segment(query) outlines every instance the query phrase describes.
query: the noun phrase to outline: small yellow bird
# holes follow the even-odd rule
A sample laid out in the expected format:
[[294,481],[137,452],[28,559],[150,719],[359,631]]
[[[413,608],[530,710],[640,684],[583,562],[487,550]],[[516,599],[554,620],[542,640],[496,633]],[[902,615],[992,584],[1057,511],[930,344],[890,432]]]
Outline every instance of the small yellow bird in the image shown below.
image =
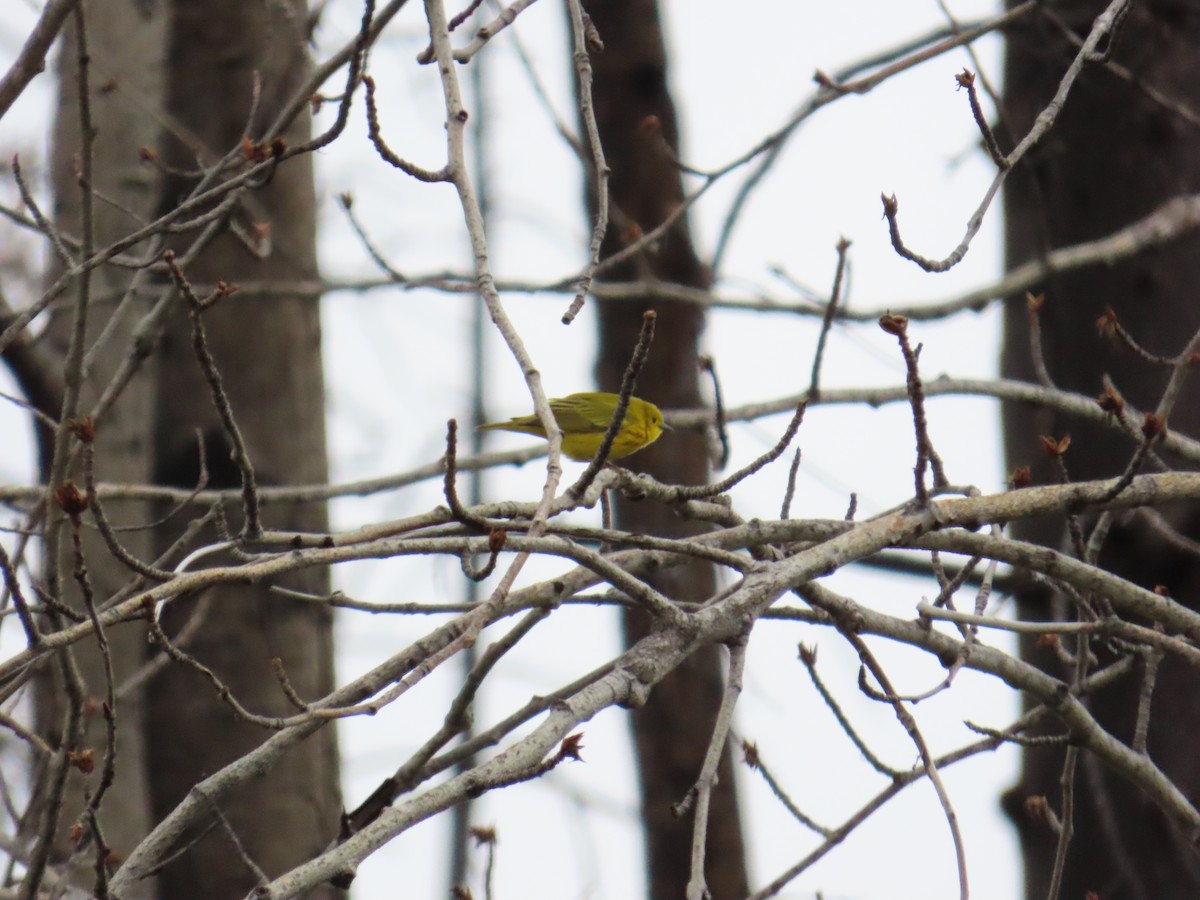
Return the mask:
[[[559,428],[563,431],[562,452],[571,459],[586,462],[593,458],[615,413],[619,398],[617,394],[604,392],[581,392],[548,401]],[[624,420],[613,441],[609,458],[619,460],[653,443],[666,427],[661,411],[653,404],[635,397],[630,397]],[[480,425],[478,430],[500,430],[530,434],[546,438],[546,433],[536,415],[525,415],[505,421]]]

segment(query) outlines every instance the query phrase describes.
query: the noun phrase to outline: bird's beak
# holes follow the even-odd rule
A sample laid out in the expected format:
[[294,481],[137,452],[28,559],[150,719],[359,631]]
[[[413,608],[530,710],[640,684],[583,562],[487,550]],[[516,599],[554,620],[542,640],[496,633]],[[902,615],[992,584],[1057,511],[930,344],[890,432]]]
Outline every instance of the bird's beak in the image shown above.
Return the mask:
[[664,421],[663,421],[660,426],[662,430],[667,431],[674,431],[673,427]]

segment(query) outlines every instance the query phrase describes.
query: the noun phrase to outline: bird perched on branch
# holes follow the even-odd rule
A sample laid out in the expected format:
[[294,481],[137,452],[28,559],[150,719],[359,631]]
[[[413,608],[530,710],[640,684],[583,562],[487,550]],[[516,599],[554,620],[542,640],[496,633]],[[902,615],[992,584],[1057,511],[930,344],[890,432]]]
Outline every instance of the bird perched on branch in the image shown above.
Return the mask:
[[[550,408],[563,435],[562,452],[574,461],[588,461],[593,458],[616,411],[619,398],[617,394],[604,392],[582,392],[549,400]],[[666,427],[661,411],[654,404],[636,397],[630,397],[624,420],[612,443],[609,458],[619,460],[655,442]],[[479,426],[479,430],[501,430],[547,437],[546,432],[536,415],[525,415],[502,422],[487,423]]]

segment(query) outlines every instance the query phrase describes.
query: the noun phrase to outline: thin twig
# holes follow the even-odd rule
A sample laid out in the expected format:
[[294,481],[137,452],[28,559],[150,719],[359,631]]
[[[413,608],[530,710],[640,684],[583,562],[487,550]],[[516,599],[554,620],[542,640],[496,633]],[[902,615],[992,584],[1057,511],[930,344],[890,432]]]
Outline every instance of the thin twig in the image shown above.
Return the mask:
[[[437,170],[423,168],[404,159],[391,150],[382,136],[375,100],[376,85],[374,79],[368,75],[364,75],[362,79],[365,89],[365,102],[368,127],[368,135],[378,154],[384,161],[419,181],[427,183],[437,183],[449,180],[449,164]],[[349,204],[343,201],[343,207],[349,210]]]
[[192,340],[194,353],[210,389],[212,400],[226,434],[232,444],[231,457],[241,476],[244,520],[242,535],[249,540],[257,539],[262,533],[259,502],[255,473],[243,437],[234,417],[232,407],[223,385],[223,379],[208,348],[207,338],[201,314],[213,302],[230,292],[220,286],[210,300],[201,300],[195,293],[171,251],[167,251],[163,256],[177,287],[187,300],[192,327]]
[[882,195],[883,208],[893,248],[898,255],[915,263],[926,272],[945,272],[957,265],[964,258],[988,211],[1010,171],[1053,127],[1084,66],[1095,58],[1095,51],[1102,41],[1113,32],[1132,0],[1112,0],[1109,6],[1094,21],[1087,39],[1060,80],[1054,97],[1045,106],[1026,135],[1004,159],[1005,165],[1001,166],[976,209],[969,218],[964,236],[956,247],[943,259],[934,259],[920,255],[907,247],[900,234],[897,218],[899,205],[895,196]]
[[1150,454],[1152,445],[1159,441],[1166,430],[1168,421],[1188,376],[1197,359],[1200,359],[1200,330],[1191,339],[1181,353],[1171,361],[1172,372],[1154,413],[1147,413],[1142,424],[1142,441],[1118,483],[1113,488],[1113,498],[1123,491],[1142,468],[1144,462]]
[[1056,387],[1046,365],[1043,343],[1040,316],[1045,300],[1044,294],[1025,293],[1026,301],[1027,317],[1029,329],[1031,361],[1035,377],[1042,386],[1053,391]]
[[474,514],[463,506],[457,491],[457,421],[452,418],[447,421],[446,449],[444,460],[443,492],[452,515],[457,520],[473,528],[486,532],[493,528],[492,524]]
[[603,240],[609,227],[609,180],[610,172],[605,156],[596,119],[592,93],[593,74],[589,54],[593,44],[589,39],[588,22],[580,0],[568,0],[567,4],[570,21],[576,82],[576,91],[590,158],[587,170],[589,187],[595,192],[595,214],[588,251],[588,260],[578,278],[574,298],[561,320],[563,324],[570,325],[582,309],[599,264]]
[[[1142,659],[1143,664],[1142,681],[1139,692],[1136,721],[1131,745],[1136,752],[1146,754],[1152,702],[1159,667],[1165,652],[1159,648],[1151,648],[1144,652]],[[1156,628],[1159,632],[1162,628]]]
[[801,449],[797,448],[790,466],[787,481],[784,498],[781,506],[780,519],[788,519],[790,515],[791,506],[795,493],[796,481],[801,460]]
[[[451,181],[458,195],[475,263],[475,280],[477,293],[525,377],[534,405],[534,410],[547,434],[549,459],[541,497],[532,521],[532,534],[541,533],[554,502],[561,475],[561,452],[562,434],[556,423],[543,387],[539,371],[501,301],[491,269],[488,241],[482,213],[470,175],[464,143],[467,116],[455,67],[445,11],[440,0],[424,0],[434,57],[437,62],[446,114],[447,160]],[[524,554],[518,554],[485,604],[488,608],[498,605],[511,588],[526,561]],[[473,640],[474,634],[465,634],[464,640]]]
[[882,762],[870,749],[846,716],[839,703],[823,682],[817,670],[817,648],[800,644],[799,649],[799,656],[814,686],[844,732],[858,750],[861,756],[878,772],[890,778],[896,779],[901,772]]
[[975,86],[975,74],[965,68],[955,77],[959,88],[967,89],[969,103],[973,117],[984,140],[985,147],[994,164],[1001,169],[1008,168],[1011,164],[1005,157],[998,144],[980,104]]
[[41,637],[24,595],[14,566],[4,546],[0,543],[0,569],[6,589],[13,602],[26,637],[27,646],[32,649],[40,645]]
[[[76,581],[97,641],[97,647],[101,658],[105,684],[105,699],[102,707],[106,736],[106,745],[99,782],[87,805],[86,816],[90,819],[98,846],[104,846],[95,817],[107,792],[115,781],[117,746],[115,679],[112,654],[106,631],[100,620],[83,550],[80,512],[69,512],[74,554],[73,574]],[[103,873],[98,873],[98,888],[102,887]]]
[[949,483],[942,462],[930,438],[925,410],[925,390],[919,371],[918,358],[920,346],[914,352],[907,334],[908,320],[901,316],[884,315],[879,322],[881,329],[897,338],[906,366],[906,382],[909,400],[912,411],[916,438],[917,461],[914,470],[915,494],[918,503],[923,506],[929,502],[929,489],[925,482],[926,467],[932,468],[935,491],[944,487]]
[[487,676],[509,651],[552,611],[544,607],[529,612],[500,639],[490,644],[471,669],[443,718],[443,725],[423,745],[390,776],[381,783],[362,804],[343,816],[342,839],[363,829],[378,817],[381,812],[403,793],[411,790],[425,778],[430,760],[456,736],[467,730],[471,723],[470,710],[477,694]]
[[724,493],[781,456],[795,437],[803,420],[807,405],[806,401],[801,401],[794,410],[792,418],[780,439],[772,448],[747,465],[721,480],[708,485],[676,486],[672,489],[675,502],[709,498]]
[[11,164],[13,175],[23,202],[29,210],[38,230],[48,238],[63,268],[71,269],[77,261],[72,257],[55,225],[44,215],[26,181],[18,156],[14,155]]
[[681,817],[694,800],[693,834],[691,849],[690,875],[686,890],[687,900],[703,900],[709,895],[705,879],[705,856],[710,802],[720,760],[724,752],[732,722],[733,712],[742,690],[748,634],[744,634],[729,646],[729,663],[725,689],[698,779],[686,798],[672,809],[675,815]]
[[1074,778],[1080,751],[1079,747],[1067,745],[1062,772],[1060,776],[1061,800],[1061,811],[1058,818],[1059,824],[1055,856],[1052,865],[1050,882],[1046,895],[1047,900],[1058,900],[1061,891],[1066,862],[1067,849],[1073,836],[1074,796],[1075,787]]
[[837,314],[842,295],[842,288],[847,265],[847,255],[851,242],[843,236],[836,246],[838,258],[833,284],[825,310],[813,360],[808,393],[810,398],[819,402],[820,396],[820,373],[827,339]]
[[832,836],[833,831],[817,822],[802,812],[762,761],[761,756],[756,745],[743,740],[742,746],[745,764],[762,777],[771,791],[787,810],[800,824],[827,839]]
[[714,466],[718,471],[724,469],[730,458],[730,444],[721,382],[717,374],[713,357],[706,355],[701,355],[698,360],[701,371],[705,372],[709,375],[713,390],[714,401],[713,412],[713,423],[720,449],[719,455],[714,461]]
[[[453,59],[460,64],[469,62],[492,38],[512,24],[520,13],[533,4],[536,0],[514,0],[514,2],[502,8],[494,19],[479,28],[470,44],[454,52]],[[447,32],[453,32],[479,4],[473,0],[467,10],[456,15],[447,25]],[[431,63],[435,57],[433,47],[431,43],[417,55],[417,62],[421,64]]]
[[[915,769],[907,772],[899,772],[891,782],[830,834],[822,844],[759,891],[754,892],[747,900],[765,900],[778,894],[789,882],[808,869],[839,844],[889,800],[910,785],[925,777],[925,769]],[[967,745],[938,758],[936,762],[940,770],[983,752],[991,752],[1007,738],[1027,728],[1049,712],[1044,706],[1030,711],[1004,730],[990,735],[984,740]]]
[[633,352],[624,372],[615,410],[594,456],[579,478],[568,490],[569,496],[580,497],[584,495],[606,462],[618,432],[624,427],[626,414],[639,375],[645,363],[653,340],[657,313],[653,310],[646,310],[643,315],[642,327]]
[[174,577],[174,573],[148,565],[139,560],[121,544],[103,509],[103,505],[96,492],[94,457],[95,452],[94,443],[95,432],[91,428],[90,419],[86,419],[86,429],[83,433],[90,436],[80,438],[83,445],[83,471],[89,507],[99,530],[110,552],[119,561],[134,572],[152,580],[162,582],[169,581]]
[[[350,226],[359,239],[370,258],[390,279],[389,283],[403,283],[407,281],[404,275],[392,266],[370,238],[365,228],[358,218],[353,209],[353,196],[347,192],[338,196],[338,204],[345,213]],[[373,101],[373,88],[368,86],[368,111]]]
[[208,801],[213,815],[231,843],[237,856],[252,874],[257,885],[266,885],[270,880],[266,874],[255,862],[230,822],[216,801],[207,794],[198,784],[194,789],[202,798]]
[[[56,431],[45,499],[46,514],[44,571],[47,595],[57,599],[61,596],[60,552],[62,525],[69,507],[77,517],[84,499],[66,479],[71,440],[70,424],[77,412],[81,394],[82,374],[90,296],[91,271],[79,275],[76,299],[64,369],[63,406]],[[66,700],[58,750],[51,761],[42,801],[41,821],[18,896],[20,900],[35,900],[43,881],[62,811],[71,759],[81,739],[84,688],[71,646],[62,646],[56,655],[65,686]],[[95,133],[91,117],[88,40],[83,6],[75,5],[72,10],[76,41],[76,71],[81,148],[79,166],[82,257],[89,257],[94,239],[92,173]],[[61,631],[62,623],[56,612],[50,612],[53,629]]]
[[45,57],[67,18],[79,4],[81,0],[50,0],[44,7],[38,20],[18,55],[0,82],[0,119],[4,116],[29,83],[45,69]]
[[[917,725],[915,719],[900,700],[892,700],[890,703],[897,717],[916,746],[923,762],[925,770],[938,795],[954,843],[957,865],[961,900],[968,900],[970,894],[969,889],[965,850],[956,814],[937,768],[937,763]],[[843,635],[857,651],[862,661],[887,695],[896,696],[886,673],[860,635],[842,629]]]
[[[738,219],[751,195],[781,156],[788,140],[798,132],[800,125],[825,105],[850,94],[865,94],[894,76],[942,54],[970,44],[982,36],[1002,29],[1041,7],[1037,0],[1028,0],[999,15],[961,27],[940,29],[900,45],[897,49],[874,55],[831,75],[818,71],[814,78],[819,88],[815,95],[800,105],[784,126],[765,138],[745,160],[762,157],[758,166],[740,187],[722,224],[713,258],[712,271],[719,271]],[[863,72],[877,67],[877,71],[858,77]]]

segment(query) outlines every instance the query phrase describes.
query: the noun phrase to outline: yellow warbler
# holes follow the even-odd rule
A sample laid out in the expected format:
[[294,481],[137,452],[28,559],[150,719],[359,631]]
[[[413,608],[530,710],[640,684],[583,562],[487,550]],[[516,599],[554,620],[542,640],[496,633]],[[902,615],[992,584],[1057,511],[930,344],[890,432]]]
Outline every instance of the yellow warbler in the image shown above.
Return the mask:
[[[550,408],[563,434],[562,452],[574,461],[588,461],[593,458],[615,413],[619,398],[617,394],[602,392],[582,392],[549,400]],[[665,427],[660,410],[654,404],[631,396],[622,425],[615,437],[609,455],[611,459],[623,458],[653,443]],[[546,433],[536,415],[525,415],[505,421],[480,425],[478,430],[503,430],[546,437]]]

